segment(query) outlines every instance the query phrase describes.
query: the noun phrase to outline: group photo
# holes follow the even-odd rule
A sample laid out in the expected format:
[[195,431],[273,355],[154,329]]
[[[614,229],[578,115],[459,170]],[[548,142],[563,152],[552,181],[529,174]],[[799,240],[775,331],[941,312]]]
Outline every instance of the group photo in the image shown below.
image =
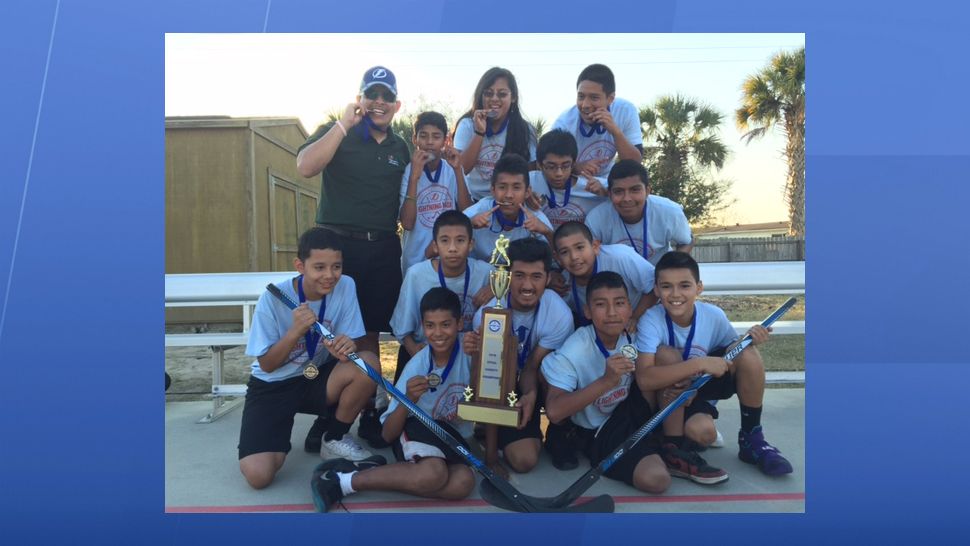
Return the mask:
[[168,34],[165,61],[165,512],[805,512],[805,42],[803,34],[558,35],[554,34],[240,35]]

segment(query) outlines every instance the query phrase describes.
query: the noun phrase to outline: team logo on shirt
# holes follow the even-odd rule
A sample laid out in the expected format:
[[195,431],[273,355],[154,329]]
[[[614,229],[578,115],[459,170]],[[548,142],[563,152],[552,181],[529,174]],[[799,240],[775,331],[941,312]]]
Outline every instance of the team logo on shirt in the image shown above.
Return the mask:
[[447,189],[443,188],[440,184],[431,184],[419,193],[416,202],[417,215],[421,225],[428,228],[432,228],[434,223],[437,218],[443,211],[456,208],[454,202]]
[[592,160],[612,160],[617,151],[612,141],[604,140],[599,140],[591,143],[582,150],[578,157],[577,161],[582,162]]
[[465,386],[464,384],[450,384],[436,401],[431,414],[434,419],[440,419],[451,422],[457,420],[457,406],[459,401],[464,399],[463,393]]
[[388,164],[397,167],[401,166],[400,165],[399,161],[392,155],[388,155]]
[[[641,238],[633,237],[633,243],[632,248],[639,254],[643,257],[643,242]],[[617,241],[617,243],[624,244],[628,246],[631,246],[630,238],[624,237]],[[654,249],[649,245],[647,245],[647,251],[646,255],[648,260],[652,257],[654,253]]]
[[632,378],[630,374],[625,374],[617,387],[612,390],[607,392],[596,400],[593,404],[599,412],[605,415],[610,415],[618,404],[627,398],[629,392],[629,388]]
[[491,178],[495,164],[500,157],[503,149],[503,145],[493,144],[482,145],[476,164],[476,168],[480,173],[483,179],[489,180]]
[[500,330],[501,326],[501,325],[500,321],[496,320],[490,320],[488,326],[489,330],[494,333],[498,332]]
[[552,224],[554,229],[569,221],[577,221],[581,223],[585,221],[585,211],[577,205],[570,203],[564,206],[559,206],[553,209],[546,207],[541,211],[546,215]]

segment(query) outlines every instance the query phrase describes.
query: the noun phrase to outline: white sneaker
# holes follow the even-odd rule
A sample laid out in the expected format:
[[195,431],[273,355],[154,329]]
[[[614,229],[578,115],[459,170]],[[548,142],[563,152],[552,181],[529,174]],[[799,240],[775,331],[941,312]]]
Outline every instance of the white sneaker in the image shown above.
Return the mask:
[[724,447],[724,439],[720,431],[716,429],[716,440],[712,443],[710,447],[719,448]]
[[322,459],[343,458],[353,461],[361,461],[374,455],[360,446],[349,434],[344,434],[341,440],[337,440],[323,441],[320,454]]

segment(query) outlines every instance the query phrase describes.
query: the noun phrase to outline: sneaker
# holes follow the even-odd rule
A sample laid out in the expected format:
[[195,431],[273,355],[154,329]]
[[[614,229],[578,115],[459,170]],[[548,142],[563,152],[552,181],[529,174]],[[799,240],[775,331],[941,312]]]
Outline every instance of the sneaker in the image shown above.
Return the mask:
[[716,431],[716,438],[710,447],[718,448],[722,448],[724,445],[724,438],[719,430],[715,429]]
[[385,449],[391,445],[382,438],[382,426],[379,419],[381,411],[371,408],[361,412],[357,431],[358,437],[364,440],[374,449]]
[[318,416],[313,423],[307,434],[305,441],[305,451],[309,453],[318,453],[321,451],[322,443],[322,438],[327,429],[330,420],[326,417]]
[[762,427],[758,425],[749,434],[739,430],[738,438],[739,450],[738,458],[745,462],[756,466],[765,474],[769,476],[777,476],[792,473],[793,469],[790,463],[781,453],[778,449],[772,446],[765,441]]
[[546,440],[543,445],[550,456],[553,466],[557,469],[563,471],[573,470],[578,467],[578,459],[574,446],[576,442],[574,429],[571,427],[563,426],[550,423],[546,432]]
[[340,458],[328,459],[318,464],[314,470],[317,475],[321,475],[331,470],[340,473],[345,473],[361,471],[385,465],[387,461],[382,455],[374,455],[365,459],[358,461],[354,461],[344,458]]
[[662,445],[661,455],[671,476],[685,478],[698,483],[708,485],[724,482],[728,479],[728,475],[724,470],[711,466],[696,452],[682,449],[671,443]]
[[374,455],[360,446],[349,434],[344,434],[340,440],[323,441],[320,456],[325,459],[342,458],[348,459],[352,461],[362,461]]
[[343,495],[339,480],[334,470],[330,470],[324,473],[319,473],[315,472],[311,480],[311,492],[314,504],[318,512],[325,513],[336,504],[341,502]]

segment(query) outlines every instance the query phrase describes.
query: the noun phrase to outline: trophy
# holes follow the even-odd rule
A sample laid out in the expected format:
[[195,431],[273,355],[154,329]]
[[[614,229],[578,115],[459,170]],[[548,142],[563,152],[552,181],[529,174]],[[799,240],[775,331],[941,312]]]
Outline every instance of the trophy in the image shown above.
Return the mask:
[[481,352],[473,359],[470,384],[465,390],[465,400],[458,403],[458,415],[464,420],[514,427],[521,423],[521,409],[514,406],[519,397],[514,391],[517,374],[517,341],[513,334],[512,310],[502,306],[509,288],[510,274],[508,270],[510,263],[506,252],[510,241],[503,235],[499,235],[490,262],[494,268],[489,277],[489,282],[496,299],[496,306],[483,309],[480,331],[481,339]]

